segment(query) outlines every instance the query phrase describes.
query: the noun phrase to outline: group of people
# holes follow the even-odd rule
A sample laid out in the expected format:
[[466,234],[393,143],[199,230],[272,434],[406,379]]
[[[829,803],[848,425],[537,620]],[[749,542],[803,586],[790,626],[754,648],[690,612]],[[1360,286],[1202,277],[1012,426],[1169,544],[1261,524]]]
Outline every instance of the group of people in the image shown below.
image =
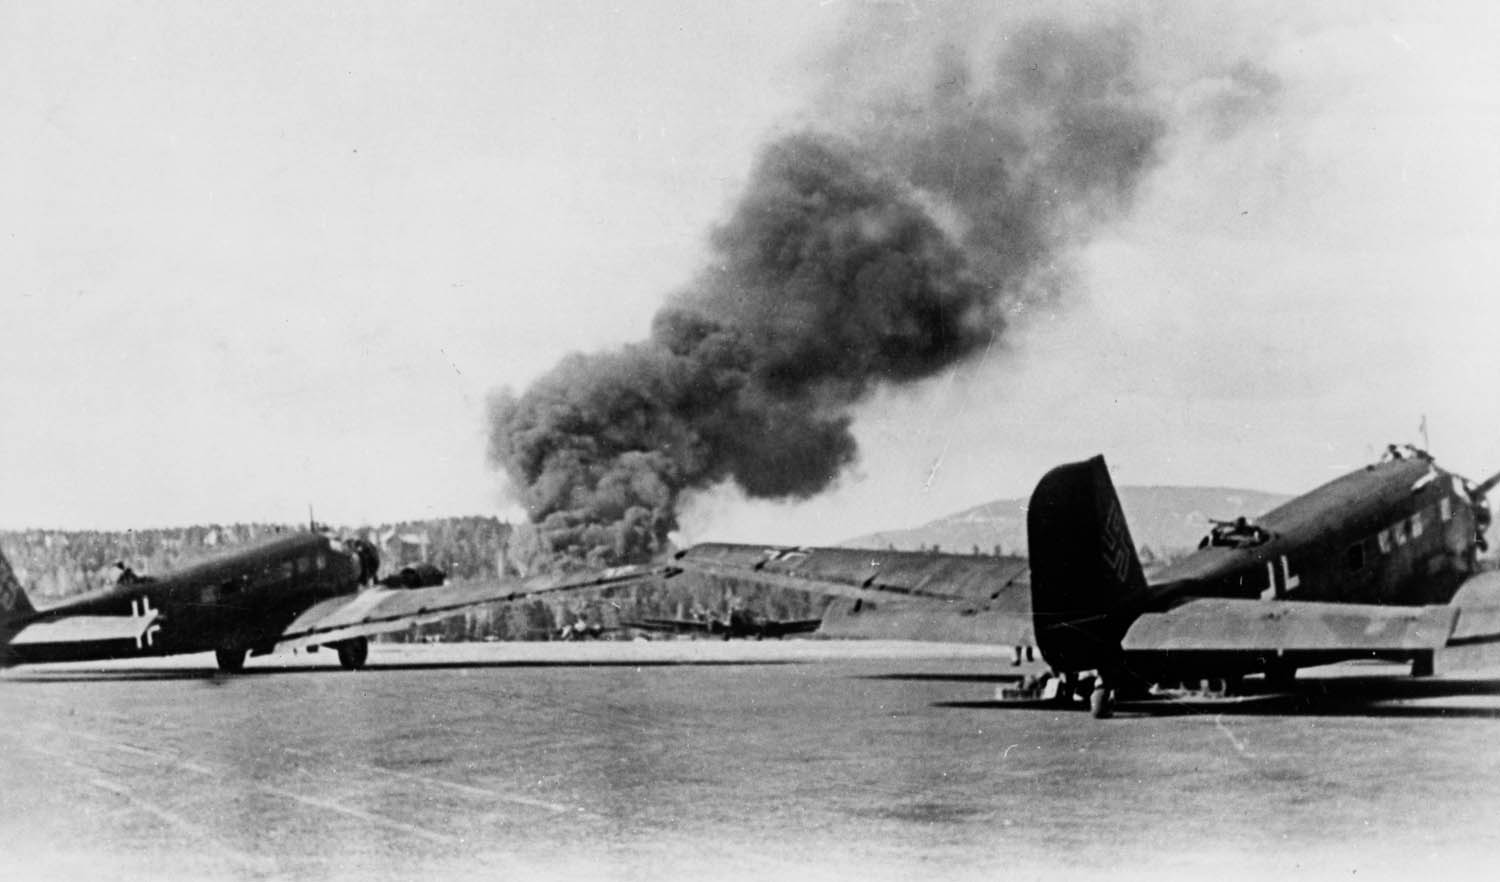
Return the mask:
[[1270,533],[1260,526],[1248,522],[1247,518],[1240,516],[1231,521],[1216,522],[1208,535],[1199,543],[1199,548],[1220,547],[1242,548],[1260,544],[1270,539]]

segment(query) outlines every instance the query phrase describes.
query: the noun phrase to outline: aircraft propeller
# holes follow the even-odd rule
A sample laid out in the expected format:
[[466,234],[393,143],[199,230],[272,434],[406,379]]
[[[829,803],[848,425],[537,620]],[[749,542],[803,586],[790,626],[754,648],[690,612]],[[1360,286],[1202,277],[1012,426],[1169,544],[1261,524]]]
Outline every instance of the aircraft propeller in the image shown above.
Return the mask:
[[360,538],[354,538],[346,542],[355,550],[360,566],[360,584],[370,584],[374,582],[380,567],[380,553],[374,544],[366,539]]
[[1500,472],[1498,472],[1474,487],[1469,491],[1472,498],[1482,498],[1500,482]]
[[1500,471],[1477,485],[1470,485],[1466,483],[1465,488],[1474,507],[1476,524],[1476,543],[1481,552],[1488,550],[1486,532],[1492,521],[1492,515],[1487,498],[1487,493],[1500,483]]

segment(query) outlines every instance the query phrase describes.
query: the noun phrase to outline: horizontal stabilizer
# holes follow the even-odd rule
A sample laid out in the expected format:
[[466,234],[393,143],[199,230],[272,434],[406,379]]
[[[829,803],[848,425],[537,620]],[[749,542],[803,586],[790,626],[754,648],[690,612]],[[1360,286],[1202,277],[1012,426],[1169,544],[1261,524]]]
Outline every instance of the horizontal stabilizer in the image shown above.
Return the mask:
[[133,641],[139,644],[158,619],[158,613],[153,610],[149,615],[131,616],[72,616],[32,623],[24,627],[11,638],[8,645],[25,645],[30,646]]

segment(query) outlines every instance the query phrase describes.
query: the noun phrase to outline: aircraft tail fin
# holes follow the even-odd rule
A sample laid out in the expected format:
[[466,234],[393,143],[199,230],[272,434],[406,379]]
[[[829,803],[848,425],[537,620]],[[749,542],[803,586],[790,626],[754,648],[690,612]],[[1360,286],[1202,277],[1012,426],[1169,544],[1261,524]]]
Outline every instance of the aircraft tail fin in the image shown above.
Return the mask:
[[1123,635],[1144,600],[1147,583],[1102,455],[1088,460],[1059,466],[1045,474],[1031,496],[1027,517],[1034,630],[1038,647],[1047,663],[1061,672],[1113,668],[1119,660]]
[[31,615],[35,611],[4,554],[0,551],[0,627],[12,620]]

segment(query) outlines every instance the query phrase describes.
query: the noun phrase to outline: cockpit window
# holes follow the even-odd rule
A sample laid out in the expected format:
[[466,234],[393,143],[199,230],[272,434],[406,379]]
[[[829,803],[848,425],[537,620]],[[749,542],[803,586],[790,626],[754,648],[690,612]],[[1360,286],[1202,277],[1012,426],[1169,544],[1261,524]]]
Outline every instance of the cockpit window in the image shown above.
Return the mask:
[[1381,463],[1396,461],[1411,460],[1432,461],[1432,457],[1427,451],[1410,444],[1389,444],[1379,459]]
[[1214,521],[1214,525],[1209,535],[1200,542],[1199,548],[1217,547],[1244,548],[1252,547],[1262,544],[1270,539],[1271,535],[1267,530],[1250,522],[1244,517],[1238,517],[1231,521]]

